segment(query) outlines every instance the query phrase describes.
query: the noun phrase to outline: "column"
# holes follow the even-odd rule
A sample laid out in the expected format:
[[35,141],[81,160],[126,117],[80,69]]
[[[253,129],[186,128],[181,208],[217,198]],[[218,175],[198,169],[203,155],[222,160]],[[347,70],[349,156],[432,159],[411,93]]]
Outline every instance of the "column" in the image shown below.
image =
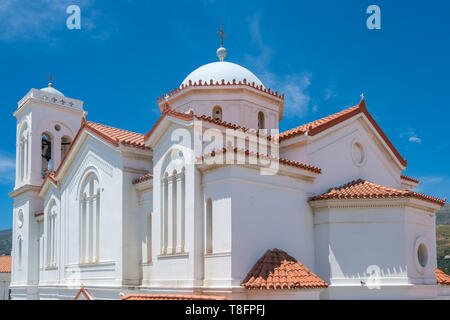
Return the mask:
[[183,206],[182,199],[183,195],[182,188],[182,177],[183,173],[181,171],[176,177],[177,197],[176,202],[177,206],[176,227],[176,234],[177,234],[176,238],[177,242],[176,251],[177,253],[181,253],[184,251],[183,248],[183,234],[182,236],[183,230],[182,215],[183,211],[182,204]]
[[80,200],[80,213],[81,211],[80,220],[80,226],[79,224],[80,236],[80,263],[85,263],[85,249],[86,233],[85,229],[86,223],[86,200],[84,194]]
[[162,219],[162,230],[161,235],[162,237],[161,254],[167,254],[167,245],[168,239],[167,235],[168,231],[167,225],[168,226],[167,222],[168,218],[168,180],[166,176],[162,181],[162,209],[163,215],[161,221]]
[[55,137],[52,142],[52,167],[52,171],[56,171],[58,168],[61,161],[61,138],[59,137]]
[[171,254],[173,253],[174,245],[174,240],[173,227],[174,223],[173,219],[174,215],[174,189],[173,187],[175,182],[174,180],[174,176],[170,176],[168,179],[168,203],[167,224],[167,241],[168,239],[167,246],[167,254]]
[[91,237],[91,197],[86,198],[85,225],[85,263],[90,263],[91,261],[91,254],[90,250],[91,246],[90,247]]
[[98,200],[96,195],[95,194],[92,198],[92,243],[93,241],[92,250],[92,261],[93,263],[97,262],[97,236],[98,238],[97,230],[98,226],[97,225],[97,217],[98,213],[96,209],[97,207],[97,202]]

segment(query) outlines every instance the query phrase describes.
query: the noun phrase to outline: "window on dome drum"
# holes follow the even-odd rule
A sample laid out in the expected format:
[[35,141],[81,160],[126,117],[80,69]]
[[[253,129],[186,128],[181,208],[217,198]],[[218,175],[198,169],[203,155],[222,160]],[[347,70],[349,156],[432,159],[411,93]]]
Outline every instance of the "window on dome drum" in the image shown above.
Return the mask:
[[22,126],[18,139],[18,144],[19,148],[18,153],[18,162],[19,166],[18,171],[18,180],[22,182],[28,177],[29,165],[29,155],[30,151],[29,142],[29,134],[28,125],[26,121]]
[[41,162],[42,160],[41,168],[42,178],[46,178],[45,177],[48,171],[51,172],[52,170],[52,162],[51,160],[53,155],[52,144],[52,139],[51,135],[47,133],[43,133],[42,135],[41,146],[41,158],[42,156]]
[[258,129],[265,129],[265,117],[263,112],[261,110],[258,114]]
[[80,201],[80,264],[93,263],[97,263],[99,260],[99,235],[100,227],[99,229],[100,219],[100,187],[98,178],[94,173],[90,173],[84,180],[81,190]]
[[208,198],[206,205],[206,254],[212,254],[213,252],[213,231],[212,226],[213,228],[213,223],[212,221],[213,217],[212,200]]
[[62,161],[65,157],[72,143],[72,139],[70,137],[66,136],[64,136],[61,140],[61,159]]
[[222,121],[222,108],[220,106],[216,106],[213,108],[213,112],[212,117],[213,119],[218,121]]

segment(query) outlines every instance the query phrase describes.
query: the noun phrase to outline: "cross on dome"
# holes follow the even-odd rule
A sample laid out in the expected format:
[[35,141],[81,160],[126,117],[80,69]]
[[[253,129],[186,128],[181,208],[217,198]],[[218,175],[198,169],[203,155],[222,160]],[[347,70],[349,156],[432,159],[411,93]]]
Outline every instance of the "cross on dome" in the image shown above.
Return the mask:
[[227,55],[227,51],[223,46],[223,41],[226,36],[223,31],[223,23],[221,26],[221,30],[218,32],[216,33],[220,36],[221,40],[221,46],[217,51],[217,55],[220,61],[223,62]]

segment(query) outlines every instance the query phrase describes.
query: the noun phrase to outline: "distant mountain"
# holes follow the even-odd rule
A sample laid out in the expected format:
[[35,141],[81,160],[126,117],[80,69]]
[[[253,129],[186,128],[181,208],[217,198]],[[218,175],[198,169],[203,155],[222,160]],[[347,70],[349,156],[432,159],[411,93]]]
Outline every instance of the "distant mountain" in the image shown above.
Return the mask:
[[436,213],[436,224],[439,225],[450,225],[450,204],[446,204],[443,208]]
[[12,230],[10,229],[6,230],[4,230],[0,231],[0,255],[11,255],[12,239]]

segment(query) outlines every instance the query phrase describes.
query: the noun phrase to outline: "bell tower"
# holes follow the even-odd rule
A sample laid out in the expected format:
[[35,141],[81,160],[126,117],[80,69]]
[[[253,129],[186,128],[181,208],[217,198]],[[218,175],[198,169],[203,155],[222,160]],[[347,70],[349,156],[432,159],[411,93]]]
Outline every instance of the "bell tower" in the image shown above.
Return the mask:
[[[84,110],[82,101],[66,97],[59,91],[54,88],[50,76],[50,82],[47,87],[39,90],[31,89],[18,103],[18,107],[13,114],[17,120],[16,143],[16,174],[14,190],[9,195],[14,199],[13,212],[13,247],[12,278],[11,285],[21,285],[36,284],[39,280],[40,269],[42,265],[38,262],[41,256],[39,242],[41,229],[39,224],[46,219],[36,219],[37,215],[42,217],[44,199],[39,196],[39,189],[47,173],[56,171],[74,139],[86,114]],[[29,293],[24,293],[29,298],[33,298]]]

